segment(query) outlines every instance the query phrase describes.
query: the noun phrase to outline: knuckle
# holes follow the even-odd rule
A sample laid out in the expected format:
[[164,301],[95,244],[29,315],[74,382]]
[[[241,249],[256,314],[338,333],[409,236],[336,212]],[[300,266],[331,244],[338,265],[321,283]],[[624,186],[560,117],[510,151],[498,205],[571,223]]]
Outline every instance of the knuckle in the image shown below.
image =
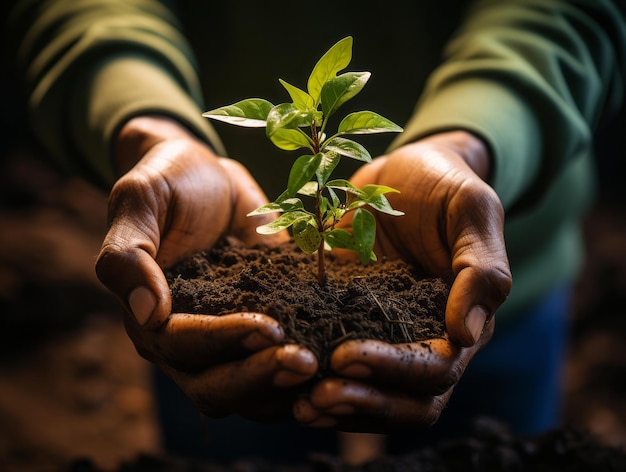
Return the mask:
[[510,269],[507,264],[501,263],[497,263],[488,267],[485,271],[485,277],[488,282],[490,289],[490,295],[496,303],[501,304],[508,296],[512,287],[512,277]]
[[428,411],[427,415],[424,418],[424,424],[429,427],[432,427],[439,419],[444,408],[446,404],[442,397],[438,396],[433,398],[433,401],[431,407]]
[[444,407],[444,404],[439,397],[432,397],[428,402],[424,403],[420,402],[420,405],[413,409],[413,411],[404,415],[401,423],[405,423],[405,426],[414,427],[416,426],[420,428],[431,428],[439,419]]
[[449,370],[442,380],[438,387],[437,395],[443,394],[453,388],[460,380],[464,372],[464,367],[459,363],[455,363]]
[[113,280],[119,277],[119,272],[117,269],[124,260],[125,259],[119,246],[105,243],[102,248],[96,260],[95,269],[96,274],[99,280],[106,285]]

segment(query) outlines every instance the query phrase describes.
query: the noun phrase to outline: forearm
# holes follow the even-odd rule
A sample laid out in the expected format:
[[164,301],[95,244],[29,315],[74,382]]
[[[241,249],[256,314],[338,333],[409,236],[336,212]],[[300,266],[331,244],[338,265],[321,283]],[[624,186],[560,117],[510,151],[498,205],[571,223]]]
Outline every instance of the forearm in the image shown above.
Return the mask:
[[465,130],[481,138],[486,144],[492,157],[492,165],[489,180],[508,210],[533,195],[540,196],[554,176],[559,174],[574,156],[591,152],[593,131],[602,118],[612,112],[616,104],[621,103],[626,37],[624,15],[611,2],[602,0],[571,2],[549,0],[479,1],[469,15],[465,23],[448,47],[445,60],[432,76],[414,115],[396,145],[447,130]]
[[127,172],[155,145],[166,140],[195,140],[199,139],[192,132],[177,120],[163,115],[144,115],[132,118],[125,123],[114,137],[114,152],[113,161],[115,176],[119,177]]
[[463,130],[457,130],[433,134],[422,139],[422,141],[454,151],[458,155],[462,157],[466,164],[483,180],[488,181],[489,179],[492,165],[491,158],[487,145],[482,139],[473,134]]
[[20,39],[18,54],[18,69],[25,85],[31,123],[36,135],[50,154],[71,171],[79,172],[106,187],[113,182],[115,171],[112,162],[114,138],[126,121],[135,116],[151,113],[172,117],[182,123],[196,135],[218,147],[219,142],[206,120],[201,117],[201,95],[192,55],[172,13],[158,2],[123,0],[81,2],[80,7],[70,0],[57,0],[46,2],[32,2],[35,8],[24,8],[25,2],[15,10],[13,37]]

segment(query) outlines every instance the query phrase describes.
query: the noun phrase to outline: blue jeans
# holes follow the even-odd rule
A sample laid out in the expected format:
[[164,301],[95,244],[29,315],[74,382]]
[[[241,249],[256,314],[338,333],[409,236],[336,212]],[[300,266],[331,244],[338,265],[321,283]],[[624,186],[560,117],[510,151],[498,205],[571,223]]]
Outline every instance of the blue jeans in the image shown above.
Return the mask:
[[[406,453],[428,443],[451,437],[461,437],[469,433],[473,419],[482,416],[498,420],[518,435],[534,435],[559,425],[562,405],[562,380],[567,342],[569,287],[561,287],[552,292],[524,314],[496,321],[495,333],[490,343],[473,358],[437,423],[426,431],[413,434],[397,433],[389,435],[387,444],[389,453]],[[236,417],[213,419],[203,417],[170,379],[155,369],[156,393],[166,449],[173,454],[205,458],[213,462],[226,462],[246,458],[263,458],[274,463],[303,463],[311,452],[337,454],[335,432],[303,427],[295,423],[274,425],[259,424]]]

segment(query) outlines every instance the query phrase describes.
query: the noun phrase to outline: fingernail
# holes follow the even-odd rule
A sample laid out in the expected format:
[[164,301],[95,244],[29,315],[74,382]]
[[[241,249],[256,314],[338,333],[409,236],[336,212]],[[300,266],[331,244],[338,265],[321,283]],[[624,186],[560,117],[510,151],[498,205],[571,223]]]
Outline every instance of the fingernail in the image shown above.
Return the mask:
[[139,286],[132,291],[129,297],[128,302],[132,312],[139,324],[143,326],[147,323],[156,306],[156,298],[150,290],[143,286]]
[[470,310],[465,319],[465,325],[466,329],[472,337],[475,343],[477,342],[482,334],[487,317],[487,314],[483,307],[479,306],[473,306]]
[[372,372],[371,368],[363,364],[354,363],[345,367],[338,372],[341,374],[349,377],[360,378],[366,378],[371,376]]
[[305,369],[312,373],[314,373],[317,368],[317,359],[312,352],[297,345],[290,344],[288,345],[284,345],[277,353],[277,360],[285,370],[299,371]]

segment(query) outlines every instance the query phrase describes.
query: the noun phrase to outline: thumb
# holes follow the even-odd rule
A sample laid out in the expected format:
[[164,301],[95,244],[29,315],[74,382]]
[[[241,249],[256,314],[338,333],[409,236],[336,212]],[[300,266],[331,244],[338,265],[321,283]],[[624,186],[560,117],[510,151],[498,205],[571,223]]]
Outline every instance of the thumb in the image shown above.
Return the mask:
[[507,266],[500,267],[496,265],[487,269],[483,268],[480,270],[475,267],[466,267],[458,273],[451,288],[446,309],[446,328],[452,339],[463,347],[472,346],[480,340],[484,331],[498,308],[505,300],[511,288],[511,277]]
[[96,273],[99,280],[116,296],[139,325],[155,328],[161,325],[167,318],[171,311],[171,299],[168,284],[162,270],[150,253],[157,253],[149,238],[138,230],[130,231],[135,237],[128,237],[129,228],[116,221],[111,227],[104,241],[96,263]]

